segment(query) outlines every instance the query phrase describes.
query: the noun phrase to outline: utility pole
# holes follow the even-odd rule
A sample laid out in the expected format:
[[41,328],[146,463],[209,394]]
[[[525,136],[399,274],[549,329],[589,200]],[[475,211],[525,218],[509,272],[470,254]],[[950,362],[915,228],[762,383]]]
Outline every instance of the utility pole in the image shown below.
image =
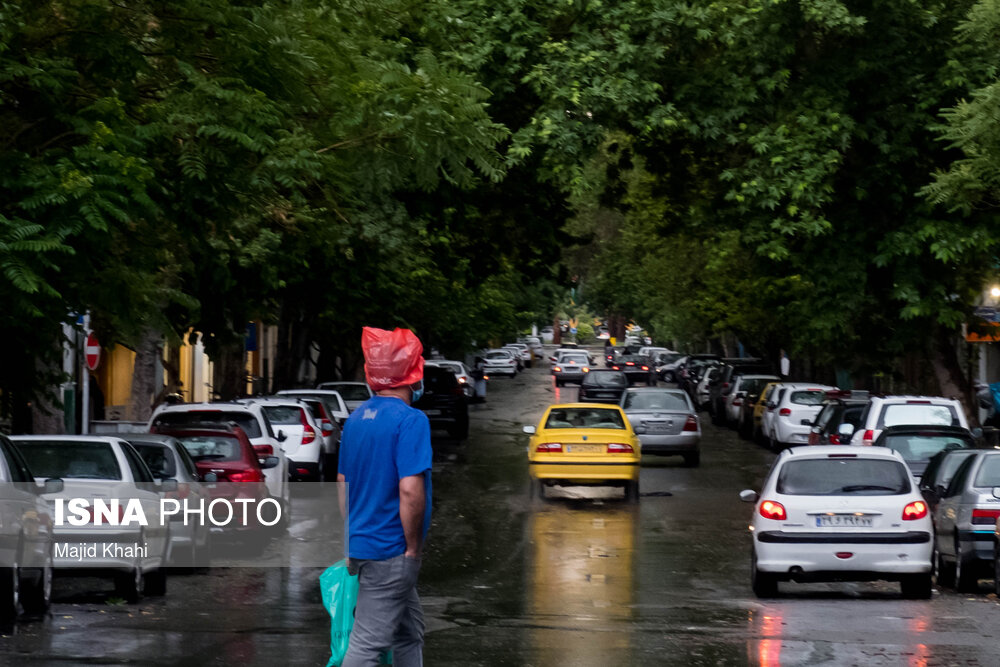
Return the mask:
[[90,317],[89,312],[82,316],[83,332],[83,352],[80,356],[81,410],[81,434],[85,435],[89,434],[89,387],[90,373],[87,362],[86,349],[86,340],[90,333]]

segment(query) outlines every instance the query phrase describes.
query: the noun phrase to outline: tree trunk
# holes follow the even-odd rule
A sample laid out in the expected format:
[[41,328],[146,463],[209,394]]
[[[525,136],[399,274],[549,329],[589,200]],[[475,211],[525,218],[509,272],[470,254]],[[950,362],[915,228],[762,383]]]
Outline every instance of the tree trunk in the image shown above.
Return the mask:
[[246,373],[244,365],[244,344],[242,340],[238,340],[233,343],[220,346],[214,359],[214,367],[213,388],[219,399],[225,401],[243,397],[246,392]]
[[155,330],[147,327],[142,333],[142,337],[135,350],[136,355],[132,379],[132,383],[128,414],[128,419],[135,421],[145,421],[149,419],[152,413],[153,402],[157,395],[159,387],[155,387],[156,371],[157,365],[162,357],[162,336]]
[[966,375],[962,364],[959,358],[959,351],[956,347],[956,334],[953,330],[939,329],[936,333],[931,361],[939,387],[939,395],[960,399],[970,420],[970,425],[979,423],[977,417],[978,412],[971,382]]

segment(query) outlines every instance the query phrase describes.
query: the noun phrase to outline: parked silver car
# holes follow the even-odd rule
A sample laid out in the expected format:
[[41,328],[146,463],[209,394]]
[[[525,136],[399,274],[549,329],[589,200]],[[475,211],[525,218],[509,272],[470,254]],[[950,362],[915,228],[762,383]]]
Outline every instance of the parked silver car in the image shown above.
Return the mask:
[[934,522],[936,530],[934,559],[938,583],[942,585],[954,585],[957,591],[970,592],[976,589],[979,576],[993,576],[994,542],[995,527],[1000,513],[1000,450],[978,450],[968,456],[958,469],[941,498],[934,513]]
[[374,393],[366,382],[350,381],[334,381],[332,382],[324,382],[318,385],[316,389],[323,390],[330,390],[338,392],[346,403],[348,409],[351,413],[360,405],[372,397]]
[[652,387],[630,387],[623,393],[620,404],[640,439],[643,455],[681,455],[686,465],[692,467],[700,465],[700,443],[701,435],[700,424],[694,406],[685,392],[679,389]]

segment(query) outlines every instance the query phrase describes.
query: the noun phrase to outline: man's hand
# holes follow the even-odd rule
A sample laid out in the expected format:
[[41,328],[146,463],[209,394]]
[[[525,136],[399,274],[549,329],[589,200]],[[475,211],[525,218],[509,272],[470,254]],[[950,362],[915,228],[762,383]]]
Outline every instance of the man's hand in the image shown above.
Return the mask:
[[419,559],[422,551],[423,522],[426,505],[424,474],[402,477],[399,483],[400,507],[400,517],[406,541],[406,550],[403,556]]

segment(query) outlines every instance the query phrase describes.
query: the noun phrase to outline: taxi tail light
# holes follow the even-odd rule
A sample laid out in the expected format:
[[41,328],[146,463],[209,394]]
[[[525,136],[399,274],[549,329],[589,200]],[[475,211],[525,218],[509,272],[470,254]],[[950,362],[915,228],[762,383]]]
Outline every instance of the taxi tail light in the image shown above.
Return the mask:
[[863,433],[862,444],[865,445],[872,445],[874,438],[874,432],[872,429],[868,429]]
[[760,504],[759,512],[762,517],[773,520],[787,520],[787,514],[785,509],[782,504],[774,501],[766,500]]
[[972,516],[972,523],[977,524],[994,525],[1000,517],[1000,510],[977,509],[973,509]]
[[536,446],[536,452],[545,453],[562,452],[563,448],[561,443],[542,443]]
[[928,514],[927,504],[922,501],[915,501],[906,505],[903,510],[902,517],[903,520],[917,520],[926,517]]
[[229,473],[227,477],[229,482],[244,483],[255,483],[264,482],[264,476],[260,471],[251,469],[243,472],[235,472]]
[[303,433],[301,441],[302,446],[303,445],[309,444],[316,440],[316,430],[309,424],[304,410],[300,410],[300,420],[303,427]]
[[781,408],[779,412],[780,417],[781,416],[789,416],[793,413],[792,412],[790,408]]
[[628,444],[618,443],[609,443],[606,450],[608,454],[617,453],[626,453],[630,454],[635,452],[632,446]]
[[686,421],[682,430],[686,432],[696,432],[698,429],[698,423],[697,418],[693,415],[689,415]]

